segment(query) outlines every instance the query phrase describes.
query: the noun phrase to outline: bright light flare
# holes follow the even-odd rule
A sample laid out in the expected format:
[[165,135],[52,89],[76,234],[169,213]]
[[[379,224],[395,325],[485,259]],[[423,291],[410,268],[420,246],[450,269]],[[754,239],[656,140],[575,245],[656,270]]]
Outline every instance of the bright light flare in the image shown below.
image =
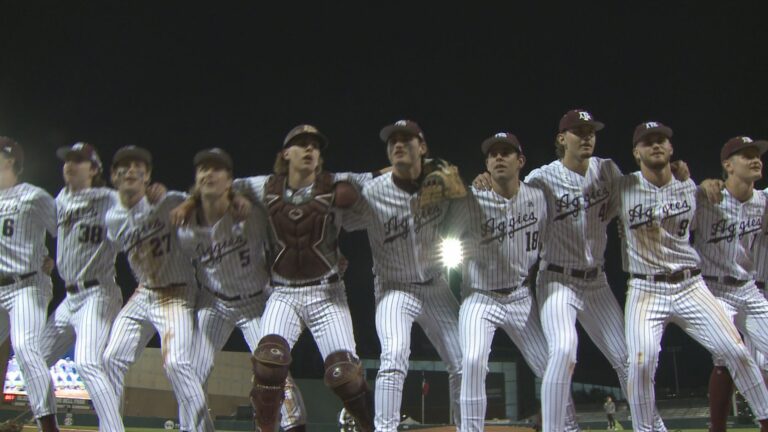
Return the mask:
[[457,267],[463,261],[463,254],[461,241],[456,238],[446,238],[442,240],[440,247],[440,255],[444,266],[449,269]]

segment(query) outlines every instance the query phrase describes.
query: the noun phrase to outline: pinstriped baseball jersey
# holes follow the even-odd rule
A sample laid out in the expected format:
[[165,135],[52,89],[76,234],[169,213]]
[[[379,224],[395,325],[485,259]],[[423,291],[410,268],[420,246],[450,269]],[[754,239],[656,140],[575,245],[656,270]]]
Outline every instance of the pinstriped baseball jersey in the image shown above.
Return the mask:
[[374,275],[386,281],[411,283],[428,281],[441,275],[444,270],[439,258],[442,224],[449,215],[450,207],[457,205],[447,201],[420,211],[413,211],[417,208],[418,194],[410,194],[394,185],[391,172],[379,176],[365,183],[362,192],[366,205],[359,208],[358,221],[367,228],[374,263],[373,270]]
[[189,261],[181,252],[178,245],[177,229],[170,224],[168,212],[186,200],[186,194],[170,191],[160,202],[153,206],[144,197],[130,209],[126,208],[120,203],[108,211],[107,218],[108,234],[117,244],[120,249],[127,254],[131,268],[140,284],[149,287],[159,287],[177,283],[187,283],[192,280],[193,270]]
[[39,271],[48,252],[45,243],[45,231],[56,237],[56,216],[55,201],[47,192],[42,189],[27,183],[20,183],[9,188],[0,190],[0,275],[16,275]]
[[617,181],[616,188],[619,215],[621,219],[627,272],[642,274],[655,274],[675,272],[686,268],[697,267],[700,262],[699,256],[689,242],[689,231],[695,215],[697,187],[691,179],[682,182],[674,179],[662,187],[657,187],[644,178],[639,171],[623,177]]
[[551,238],[558,240],[542,244],[541,257],[543,261],[571,268],[588,268],[600,266],[604,263],[604,255],[607,239],[606,227],[612,218],[609,206],[612,181],[621,175],[620,170],[612,160],[594,157],[590,158],[587,173],[583,176],[567,168],[558,160],[530,172],[524,182],[544,190],[547,199],[550,222],[549,229]]
[[521,182],[519,192],[511,199],[506,199],[492,190],[483,191],[471,188],[470,198],[465,200],[466,210],[459,210],[466,216],[466,223],[461,224],[467,229],[462,238],[463,246],[468,259],[465,275],[465,287],[475,290],[490,290],[515,287],[520,286],[528,276],[529,270],[535,263],[538,256],[539,247],[544,237],[547,218],[546,200],[542,191]]
[[58,233],[57,244],[57,267],[61,276],[67,284],[91,280],[115,281],[115,259],[117,252],[115,244],[107,237],[106,217],[108,210],[118,202],[117,192],[107,188],[88,188],[74,193],[64,187],[56,197]]
[[750,199],[743,203],[731,195],[725,188],[722,201],[715,206],[705,199],[699,200],[696,211],[694,245],[701,259],[702,274],[710,276],[729,276],[742,280],[754,279],[755,265],[751,250],[761,232],[766,203],[766,198],[760,191],[755,191]]
[[[266,236],[265,218],[263,214],[252,213],[246,221],[236,222],[228,212],[211,227],[192,224],[179,228],[178,233],[179,243],[182,250],[192,261],[195,267],[198,281],[208,289],[228,297],[234,297],[251,294],[264,288],[270,280],[264,261],[264,243]],[[194,212],[191,220],[195,220]]]
[[[758,238],[753,247],[754,262],[756,263],[756,280],[763,282],[768,281],[768,215],[764,215],[764,224],[761,235]],[[765,198],[768,200],[768,187],[763,192]],[[768,204],[765,209],[768,213]]]

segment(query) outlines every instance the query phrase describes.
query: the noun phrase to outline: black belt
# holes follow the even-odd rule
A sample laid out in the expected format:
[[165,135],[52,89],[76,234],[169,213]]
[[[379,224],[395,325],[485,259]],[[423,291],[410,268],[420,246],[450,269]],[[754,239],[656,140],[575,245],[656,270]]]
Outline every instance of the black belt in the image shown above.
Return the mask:
[[243,300],[252,298],[257,296],[263,293],[263,289],[253,293],[245,295],[231,296],[227,296],[209,289],[206,290],[219,299],[225,301],[231,302]]
[[655,282],[678,283],[695,276],[701,274],[701,270],[697,268],[687,268],[673,273],[649,275],[630,273],[630,278],[644,279],[648,281]]
[[77,283],[65,286],[66,293],[74,294],[84,290],[91,287],[99,285],[99,280],[94,279],[83,282],[81,285]]
[[167,285],[161,286],[154,286],[150,287],[145,285],[145,288],[151,290],[155,291],[156,290],[162,290],[176,288],[188,285],[185,283],[172,283]]
[[758,289],[764,290],[766,286],[766,282],[764,282],[756,281],[755,283]]
[[270,285],[274,286],[299,287],[304,287],[318,285],[325,283],[333,283],[339,281],[341,278],[337,272],[329,277],[317,279],[301,283],[294,284],[292,283],[283,283],[278,281],[272,280]]
[[529,278],[527,278],[519,285],[514,287],[508,288],[503,288],[490,290],[491,293],[503,295],[507,295],[511,294],[523,286],[527,286],[529,282]]
[[729,276],[703,276],[703,279],[706,281],[719,283],[727,285],[740,286],[746,284],[749,280],[742,280]]
[[597,278],[603,270],[603,266],[590,269],[585,270],[575,269],[567,269],[561,266],[553,264],[547,264],[546,270],[574,277],[579,279],[588,280],[592,280]]
[[19,275],[7,276],[0,277],[0,286],[5,286],[10,285],[17,282],[25,280],[33,276],[38,272],[35,271]]

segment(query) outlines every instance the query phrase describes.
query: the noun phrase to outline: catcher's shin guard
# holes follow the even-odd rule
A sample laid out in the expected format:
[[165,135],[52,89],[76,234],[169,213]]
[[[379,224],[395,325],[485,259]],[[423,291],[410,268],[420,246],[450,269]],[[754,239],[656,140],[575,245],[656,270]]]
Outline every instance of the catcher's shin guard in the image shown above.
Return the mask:
[[374,431],[373,420],[373,396],[364,378],[360,362],[350,351],[337,351],[329,355],[325,361],[325,369],[324,382],[343,402],[345,408],[355,419],[359,429],[363,432],[370,432]]
[[291,361],[290,348],[286,340],[280,336],[272,334],[262,337],[252,357],[253,371],[253,387],[250,393],[250,397],[254,410],[255,420],[261,432],[275,432],[279,423],[279,414],[284,395],[285,382]]

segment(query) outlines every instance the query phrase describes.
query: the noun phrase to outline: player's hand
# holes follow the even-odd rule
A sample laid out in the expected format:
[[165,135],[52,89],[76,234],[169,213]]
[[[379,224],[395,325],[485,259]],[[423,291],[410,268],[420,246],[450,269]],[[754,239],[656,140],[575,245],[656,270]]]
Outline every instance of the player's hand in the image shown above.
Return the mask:
[[347,258],[342,254],[340,254],[339,259],[337,265],[338,267],[338,271],[339,275],[343,277],[345,273],[349,266],[349,262]]
[[192,212],[196,206],[196,200],[192,197],[190,197],[175,208],[170,211],[169,215],[170,223],[174,226],[182,226],[187,224]]
[[146,192],[147,199],[150,204],[156,204],[164,197],[167,192],[167,189],[165,185],[161,183],[152,183],[147,187]]
[[44,259],[43,264],[41,268],[42,272],[50,276],[55,266],[55,261],[50,257],[45,255]]
[[245,220],[251,212],[253,206],[250,200],[239,194],[235,194],[232,198],[230,209],[232,216],[236,221],[240,222]]
[[725,185],[724,181],[717,179],[706,179],[700,183],[699,188],[701,190],[705,193],[709,202],[713,204],[717,204],[721,202],[723,198],[722,190],[724,189]]
[[487,191],[492,189],[492,181],[491,176],[489,172],[485,172],[480,174],[474,179],[472,184],[476,189],[480,190]]
[[690,177],[690,171],[688,167],[687,163],[681,160],[677,160],[670,163],[670,167],[673,175],[678,181],[687,181]]

